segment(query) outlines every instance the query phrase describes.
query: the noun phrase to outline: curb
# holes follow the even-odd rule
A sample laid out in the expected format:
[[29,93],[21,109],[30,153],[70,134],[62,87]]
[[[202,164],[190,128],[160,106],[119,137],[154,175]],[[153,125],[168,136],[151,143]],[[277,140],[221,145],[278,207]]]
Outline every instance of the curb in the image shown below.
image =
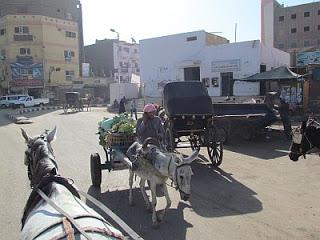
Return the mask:
[[58,106],[53,106],[49,107],[44,107],[28,108],[20,110],[19,109],[19,114],[33,112],[48,110],[56,110],[63,109],[62,107]]

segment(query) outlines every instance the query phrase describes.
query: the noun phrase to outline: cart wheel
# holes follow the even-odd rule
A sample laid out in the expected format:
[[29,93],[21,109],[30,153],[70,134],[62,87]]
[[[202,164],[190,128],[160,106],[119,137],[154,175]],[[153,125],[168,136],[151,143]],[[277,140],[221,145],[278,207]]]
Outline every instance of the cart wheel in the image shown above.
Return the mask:
[[98,153],[93,153],[95,154],[91,154],[90,161],[91,175],[92,185],[98,187],[100,187],[101,183],[101,162],[100,157]]
[[165,131],[165,142],[164,140],[165,149],[169,152],[173,152],[174,148],[174,139],[172,135],[171,129],[170,128],[166,128]]
[[208,154],[214,168],[215,167],[219,167],[217,166],[221,165],[223,157],[223,144],[218,142],[217,143],[213,143],[212,145],[207,147]]

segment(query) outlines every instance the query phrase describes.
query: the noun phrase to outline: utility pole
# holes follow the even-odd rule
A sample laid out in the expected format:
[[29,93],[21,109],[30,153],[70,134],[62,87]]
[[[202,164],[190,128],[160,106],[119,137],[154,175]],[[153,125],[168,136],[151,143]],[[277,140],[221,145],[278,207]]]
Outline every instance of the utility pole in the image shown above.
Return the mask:
[[235,42],[237,42],[237,23],[235,23]]

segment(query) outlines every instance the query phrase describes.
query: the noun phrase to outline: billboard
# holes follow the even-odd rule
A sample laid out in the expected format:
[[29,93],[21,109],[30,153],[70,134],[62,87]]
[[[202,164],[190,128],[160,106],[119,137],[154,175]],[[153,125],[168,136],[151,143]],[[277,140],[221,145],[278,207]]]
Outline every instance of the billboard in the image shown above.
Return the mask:
[[307,52],[297,53],[296,60],[297,58],[297,66],[305,66],[309,64],[320,64],[320,51],[316,51],[312,52]]
[[41,86],[43,83],[44,77],[43,64],[41,63],[37,63],[33,62],[32,58],[17,58],[17,62],[13,63],[10,64],[11,72],[12,84],[18,86]]
[[216,61],[212,61],[211,64],[211,68],[212,72],[235,72],[240,71],[240,59],[231,59],[233,60]]

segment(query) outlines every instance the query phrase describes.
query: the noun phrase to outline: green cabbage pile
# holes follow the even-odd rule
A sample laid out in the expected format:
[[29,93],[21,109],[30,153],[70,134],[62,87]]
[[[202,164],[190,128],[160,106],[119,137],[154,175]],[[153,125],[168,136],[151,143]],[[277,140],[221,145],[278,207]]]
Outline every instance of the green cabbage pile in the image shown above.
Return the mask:
[[136,121],[129,117],[128,113],[123,113],[117,116],[116,116],[111,119],[105,119],[100,122],[99,123],[98,134],[99,132],[99,143],[102,147],[106,145],[105,138],[108,133],[116,133],[129,134],[133,134],[135,133],[136,125]]

